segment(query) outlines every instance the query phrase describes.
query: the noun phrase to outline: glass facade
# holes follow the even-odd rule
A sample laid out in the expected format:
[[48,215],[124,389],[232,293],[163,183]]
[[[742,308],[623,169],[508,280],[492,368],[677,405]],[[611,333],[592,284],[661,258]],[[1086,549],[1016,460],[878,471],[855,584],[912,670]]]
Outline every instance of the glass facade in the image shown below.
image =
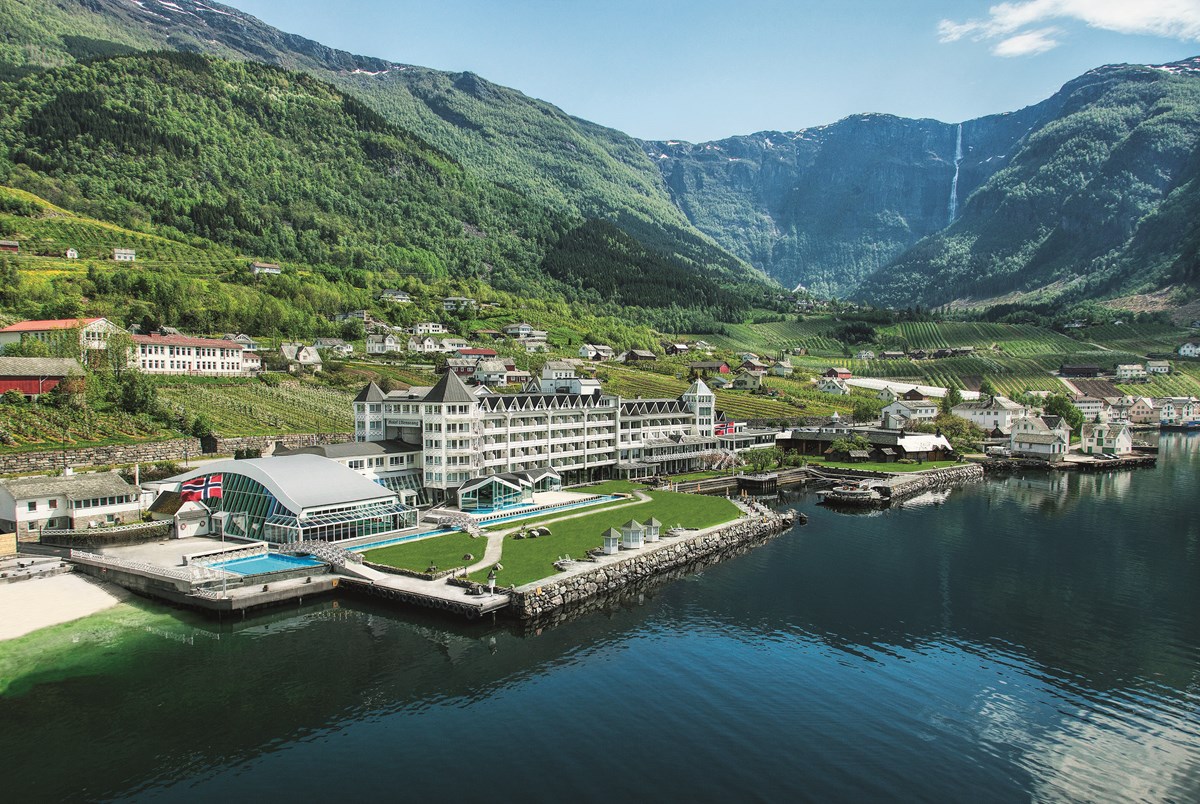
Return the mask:
[[283,506],[267,488],[248,476],[225,471],[223,479],[222,497],[205,500],[205,504],[214,512],[228,512],[225,527],[228,535],[278,543],[290,543],[312,539],[338,541],[380,534],[416,525],[417,511],[397,503],[364,503],[303,512],[294,512]]

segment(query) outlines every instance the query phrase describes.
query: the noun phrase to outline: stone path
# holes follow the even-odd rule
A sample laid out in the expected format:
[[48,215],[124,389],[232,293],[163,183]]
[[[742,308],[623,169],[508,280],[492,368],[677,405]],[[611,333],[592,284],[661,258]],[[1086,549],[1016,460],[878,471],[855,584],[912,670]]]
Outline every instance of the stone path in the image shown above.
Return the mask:
[[[518,525],[505,530],[485,533],[488,541],[483,559],[467,567],[465,571],[469,574],[488,568],[501,560],[505,537],[526,527],[526,525]],[[644,504],[653,500],[645,492],[639,491],[631,492],[636,499],[609,506],[601,506],[565,515],[551,519],[539,521],[534,527],[546,526],[563,521],[590,515],[600,511],[609,511]]]

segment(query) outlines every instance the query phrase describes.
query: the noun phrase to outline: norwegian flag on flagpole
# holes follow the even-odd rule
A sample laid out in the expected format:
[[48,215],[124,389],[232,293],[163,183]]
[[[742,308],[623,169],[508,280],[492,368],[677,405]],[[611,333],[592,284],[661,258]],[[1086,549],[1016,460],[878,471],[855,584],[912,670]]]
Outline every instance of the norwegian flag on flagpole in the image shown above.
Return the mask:
[[203,499],[218,498],[222,497],[222,490],[223,474],[215,474],[214,475],[202,476],[185,481],[181,484],[180,491],[181,498],[185,501],[198,501]]

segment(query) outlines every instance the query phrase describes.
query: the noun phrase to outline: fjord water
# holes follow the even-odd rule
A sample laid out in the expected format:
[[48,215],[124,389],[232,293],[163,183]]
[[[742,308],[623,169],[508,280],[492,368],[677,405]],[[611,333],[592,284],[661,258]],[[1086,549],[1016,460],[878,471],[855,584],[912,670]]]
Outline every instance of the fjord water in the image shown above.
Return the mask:
[[507,623],[473,625],[350,601],[327,601],[224,625],[144,604],[0,646],[0,743],[6,799],[309,800],[371,796],[384,800],[582,800],[847,801],[1200,800],[1200,436],[1166,436],[1158,469],[1100,475],[1019,477],[977,484],[869,517],[820,510],[804,495],[791,502],[811,515],[810,524],[697,574],[538,632]]

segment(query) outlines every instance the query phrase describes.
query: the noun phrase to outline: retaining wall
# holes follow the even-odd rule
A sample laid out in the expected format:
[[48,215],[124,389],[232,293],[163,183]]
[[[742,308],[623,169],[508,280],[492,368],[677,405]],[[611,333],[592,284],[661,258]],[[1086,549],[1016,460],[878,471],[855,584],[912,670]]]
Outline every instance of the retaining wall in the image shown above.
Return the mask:
[[[200,439],[184,438],[171,440],[101,447],[66,447],[66,462],[71,467],[121,465],[139,463],[154,463],[164,461],[182,461],[185,457],[198,458],[204,455]],[[258,449],[266,453],[279,441],[288,449],[317,444],[343,443],[353,439],[353,433],[323,433],[319,434],[291,434],[275,436],[257,436],[216,438],[214,454],[230,455],[239,449]],[[63,449],[49,449],[44,451],[0,453],[0,474],[10,474],[53,471],[63,468]]]
[[771,515],[743,519],[700,535],[664,539],[665,545],[653,551],[631,553],[629,557],[613,562],[601,564],[593,569],[541,584],[533,584],[513,590],[510,609],[518,618],[527,619],[543,617],[560,608],[637,583],[671,570],[694,563],[704,557],[724,553],[744,544],[760,540],[790,528],[793,522],[790,518]]
[[956,466],[904,476],[891,482],[891,500],[895,502],[928,491],[980,480],[984,477],[983,467],[973,462]]

